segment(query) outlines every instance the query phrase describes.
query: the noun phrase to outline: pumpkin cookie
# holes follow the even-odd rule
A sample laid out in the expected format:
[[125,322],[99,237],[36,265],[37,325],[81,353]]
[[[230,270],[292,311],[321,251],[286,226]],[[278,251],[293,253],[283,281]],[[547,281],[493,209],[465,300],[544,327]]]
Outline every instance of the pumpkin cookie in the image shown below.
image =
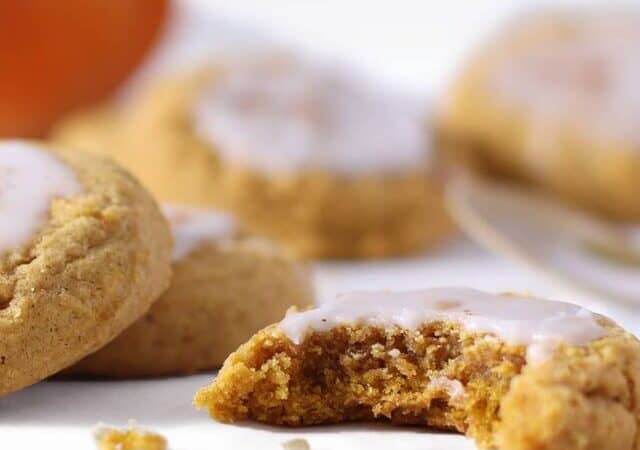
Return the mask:
[[616,219],[636,221],[640,219],[640,138],[640,98],[637,87],[640,63],[635,56],[640,52],[640,10],[597,10],[550,12],[520,19],[510,26],[470,61],[445,98],[438,118],[443,150],[489,173],[512,177],[538,185],[573,203]]
[[103,346],[146,312],[150,305],[167,286],[170,275],[171,238],[167,224],[152,199],[131,176],[110,162],[81,153],[64,150],[50,151],[38,144],[19,141],[0,142],[0,307],[0,396],[30,385],[66,367]]
[[308,306],[312,301],[312,291],[307,271],[266,240],[243,234],[230,216],[214,211],[173,205],[165,207],[165,212],[172,226],[175,242],[173,257],[173,278],[169,288],[152,307],[147,314],[107,346],[70,369],[71,373],[118,377],[156,376],[188,373],[220,366],[229,354],[256,331],[280,318],[291,305]]
[[[232,210],[251,231],[279,241],[299,255],[315,257],[373,257],[415,252],[439,242],[451,229],[439,190],[432,181],[429,132],[422,113],[410,100],[384,91],[382,87],[360,79],[349,72],[287,55],[277,55],[248,62],[232,62],[162,83],[138,101],[126,115],[127,154],[115,158],[139,174],[143,183],[162,199],[200,205],[216,205]],[[155,164],[147,164],[152,155]]]
[[206,407],[213,418],[225,422],[250,419],[273,424],[294,426],[376,419],[459,431],[473,437],[480,447],[516,450],[571,450],[586,449],[635,450],[640,434],[640,341],[605,318],[571,304],[510,295],[492,295],[470,289],[442,288],[404,293],[376,292],[351,293],[306,312],[290,311],[282,321],[259,332],[229,357],[215,380],[195,395],[196,407]]

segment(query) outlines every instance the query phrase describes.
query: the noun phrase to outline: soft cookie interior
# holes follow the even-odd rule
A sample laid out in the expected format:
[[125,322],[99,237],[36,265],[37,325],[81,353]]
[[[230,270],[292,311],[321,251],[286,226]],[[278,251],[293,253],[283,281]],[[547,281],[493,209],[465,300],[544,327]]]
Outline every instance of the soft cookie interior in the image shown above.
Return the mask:
[[508,389],[511,379],[520,372],[525,362],[524,349],[520,346],[510,346],[482,334],[466,334],[455,324],[434,321],[414,331],[370,326],[341,326],[326,332],[313,333],[299,345],[295,345],[276,328],[269,328],[258,334],[229,359],[215,384],[200,391],[196,398],[196,405],[206,406],[213,417],[223,421],[235,421],[249,418],[264,422],[288,425],[301,425],[362,420],[384,419],[401,424],[417,424],[455,430],[472,435],[481,443],[490,444],[494,427],[498,420],[500,400]]

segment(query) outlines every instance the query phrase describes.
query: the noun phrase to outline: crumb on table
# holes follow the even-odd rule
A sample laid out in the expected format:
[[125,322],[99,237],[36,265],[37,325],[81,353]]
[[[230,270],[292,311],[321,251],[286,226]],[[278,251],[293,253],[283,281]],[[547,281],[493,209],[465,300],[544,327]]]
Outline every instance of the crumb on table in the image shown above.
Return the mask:
[[133,420],[127,429],[121,430],[106,426],[100,426],[94,433],[96,444],[99,450],[167,450],[167,441],[162,435],[152,432],[140,429]]
[[307,440],[303,438],[296,438],[294,439],[288,440],[282,443],[283,450],[310,450],[310,446]]

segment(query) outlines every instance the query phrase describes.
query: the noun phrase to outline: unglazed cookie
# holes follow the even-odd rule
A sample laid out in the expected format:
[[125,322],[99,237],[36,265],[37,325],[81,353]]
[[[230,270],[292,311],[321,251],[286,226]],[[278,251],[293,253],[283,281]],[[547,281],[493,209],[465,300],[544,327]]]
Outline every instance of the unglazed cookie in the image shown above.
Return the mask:
[[640,63],[635,56],[640,52],[640,9],[596,10],[556,11],[520,19],[501,33],[469,62],[444,99],[439,119],[442,148],[493,174],[505,175],[537,184],[580,206],[616,219],[640,220],[640,127],[640,98],[637,81],[640,76]]
[[168,285],[170,274],[171,236],[166,222],[151,197],[131,176],[110,162],[81,153],[64,150],[50,151],[39,144],[20,141],[2,141],[0,145],[0,396],[30,385],[68,366],[107,343],[146,312],[151,304]]
[[207,408],[213,418],[225,422],[250,419],[277,425],[297,426],[374,419],[460,431],[474,438],[480,447],[514,450],[576,450],[581,449],[636,450],[640,434],[640,341],[610,321],[573,304],[509,295],[494,295],[463,288],[443,288],[404,293],[360,292],[343,295],[312,310],[288,313],[282,321],[261,331],[229,357],[213,383],[196,393],[195,406]]
[[251,61],[235,61],[163,83],[137,102],[127,114],[127,154],[116,159],[135,170],[145,184],[162,199],[202,205],[217,205],[232,210],[251,231],[279,241],[299,255],[317,257],[372,257],[416,252],[440,241],[451,229],[440,195],[431,178],[430,139],[423,113],[408,99],[386,92],[383,88],[346,71],[287,55],[278,54]]
[[174,205],[165,207],[165,212],[172,226],[175,243],[173,258],[173,278],[169,288],[152,307],[147,314],[107,346],[70,369],[70,373],[117,377],[157,376],[188,373],[220,366],[231,352],[258,330],[280,318],[290,306],[306,307],[312,303],[312,290],[307,270],[266,240],[245,235],[239,229],[233,218],[220,212]]

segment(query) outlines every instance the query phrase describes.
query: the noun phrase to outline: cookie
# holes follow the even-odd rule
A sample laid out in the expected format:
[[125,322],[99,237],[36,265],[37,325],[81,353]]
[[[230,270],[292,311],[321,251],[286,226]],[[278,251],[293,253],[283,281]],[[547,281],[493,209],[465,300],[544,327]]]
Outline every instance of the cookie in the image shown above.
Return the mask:
[[312,303],[312,290],[307,270],[266,240],[244,234],[231,216],[215,211],[168,204],[164,209],[172,226],[175,243],[173,258],[173,278],[169,288],[152,307],[148,313],[107,346],[70,369],[70,373],[114,377],[135,377],[183,374],[219,367],[231,352],[258,330],[280,318],[291,305],[306,307]]
[[282,321],[259,332],[229,357],[213,383],[196,393],[195,406],[207,409],[212,417],[225,423],[249,419],[276,425],[297,426],[354,421],[387,420],[397,424],[421,425],[466,433],[481,447],[515,450],[564,450],[583,449],[634,450],[640,436],[640,341],[610,321],[576,305],[516,295],[495,295],[464,288],[440,288],[406,293],[364,292],[347,294],[306,312],[289,312]]
[[637,125],[640,115],[640,100],[636,87],[640,64],[634,56],[640,49],[640,10],[596,10],[589,11],[555,11],[522,18],[506,28],[468,63],[445,97],[438,115],[439,141],[444,152],[492,175],[509,177],[535,185],[554,193],[560,198],[596,213],[619,220],[637,221],[640,217],[640,136]]
[[[128,153],[118,160],[136,172],[146,186],[161,199],[199,205],[220,206],[233,211],[251,231],[282,243],[298,255],[312,257],[376,257],[416,252],[438,243],[452,228],[444,209],[441,193],[433,180],[429,133],[424,114],[413,102],[345,70],[287,55],[273,55],[250,61],[233,61],[162,83],[137,102],[126,114]],[[154,165],[145,164],[153,153]]]
[[171,236],[166,222],[152,198],[130,175],[111,162],[81,153],[64,150],[50,151],[41,144],[22,141],[3,141],[0,145],[0,308],[0,396],[23,388],[59,371],[106,344],[146,312],[151,304],[168,285],[170,276]]

